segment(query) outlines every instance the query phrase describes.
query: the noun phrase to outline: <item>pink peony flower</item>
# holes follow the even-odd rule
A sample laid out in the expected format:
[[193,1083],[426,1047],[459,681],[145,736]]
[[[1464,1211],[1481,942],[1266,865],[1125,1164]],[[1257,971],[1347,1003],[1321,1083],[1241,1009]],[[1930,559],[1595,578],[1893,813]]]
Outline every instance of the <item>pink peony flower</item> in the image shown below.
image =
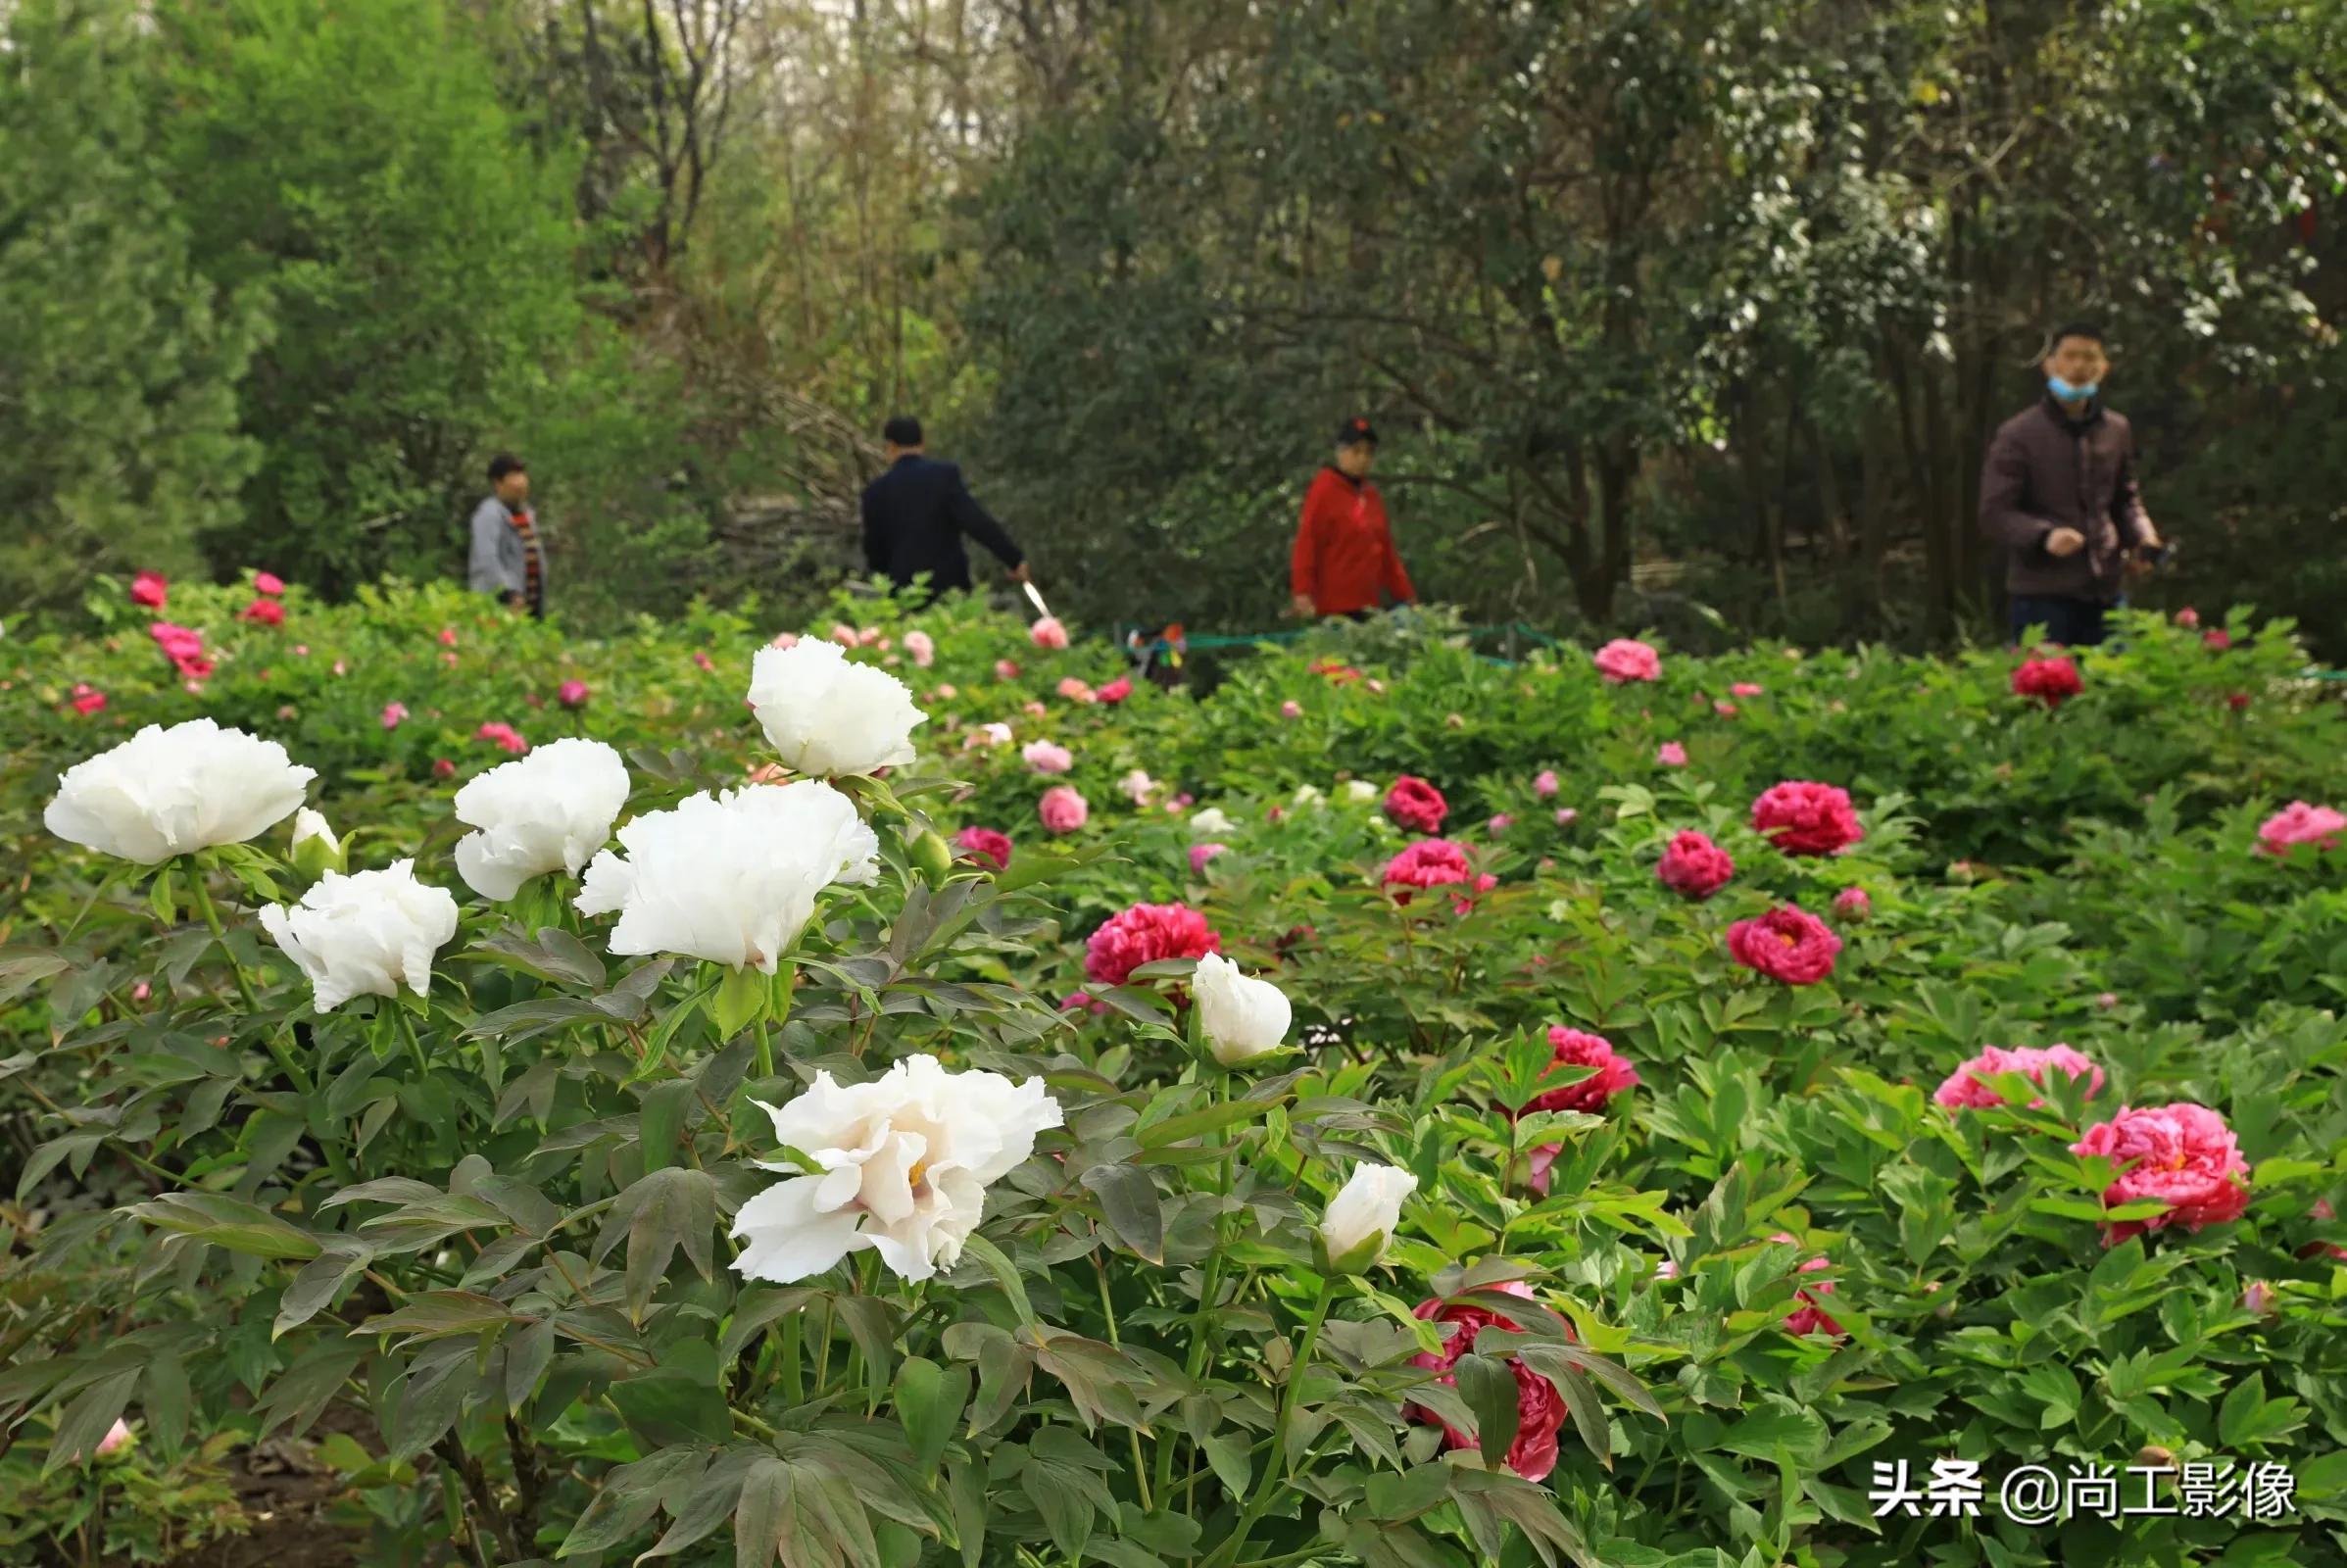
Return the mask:
[[[1988,1080],[1996,1074],[2017,1071],[2041,1087],[2049,1070],[2057,1068],[2071,1078],[2089,1077],[2088,1096],[2099,1093],[2106,1079],[2102,1069],[2086,1056],[2067,1045],[2059,1044],[2046,1049],[1988,1047],[1959,1066],[1938,1087],[1933,1096],[1934,1102],[1951,1109],[1961,1107],[1989,1108],[2006,1102]],[[2046,1102],[2041,1097],[2029,1100],[2028,1108],[2041,1108]]]
[[854,649],[859,645],[856,628],[843,623],[834,623],[827,634],[829,639],[845,648]]
[[2248,1282],[2237,1300],[2242,1309],[2261,1316],[2272,1314],[2277,1294],[2273,1286],[2261,1280]]
[[1871,916],[1871,899],[1865,889],[1857,887],[1847,887],[1837,894],[1833,905],[1834,914],[1846,921],[1861,921]]
[[1727,946],[1736,962],[1788,985],[1813,984],[1831,975],[1841,942],[1820,919],[1794,906],[1779,905],[1761,917],[1735,922],[1727,932]]
[[151,993],[151,987],[149,981],[139,980],[133,987],[131,997],[132,1002],[144,1002],[150,999]]
[[84,683],[77,683],[73,689],[69,705],[78,713],[85,716],[98,712],[107,707],[108,699],[104,693]]
[[1159,787],[1143,769],[1135,768],[1129,770],[1118,779],[1116,787],[1138,808],[1146,808],[1150,797]]
[[1003,681],[1015,680],[1021,672],[1019,665],[1010,659],[998,660],[994,667],[997,678]]
[[457,632],[454,627],[444,626],[438,634],[440,642],[447,647],[456,647],[459,640]]
[[1090,704],[1096,701],[1096,694],[1092,688],[1078,677],[1070,676],[1061,679],[1056,688],[1057,695],[1078,704]]
[[240,612],[240,618],[256,623],[272,626],[282,625],[286,612],[283,605],[276,600],[268,598],[257,598]]
[[1030,628],[1030,640],[1036,648],[1049,650],[1063,650],[1069,646],[1069,638],[1065,627],[1057,617],[1047,615],[1036,621]]
[[1192,875],[1201,875],[1207,862],[1225,852],[1227,845],[1209,842],[1194,844],[1189,848],[1188,853]]
[[307,644],[296,644],[291,651],[298,657],[307,658],[311,651]]
[[1554,815],[1555,824],[1561,828],[1571,826],[1578,818],[1578,809],[1570,807],[1557,808]]
[[557,694],[558,701],[563,708],[575,710],[586,705],[591,697],[590,689],[584,681],[574,678],[563,681],[559,687]]
[[1736,682],[1731,687],[1731,695],[1736,698],[1745,699],[1761,695],[1764,689],[1760,684],[1749,682]]
[[1013,851],[1012,841],[1001,831],[973,825],[962,828],[955,836],[954,847],[966,859],[991,864],[997,871],[1006,870]]
[[446,779],[455,775],[456,767],[452,760],[444,758],[435,760],[432,765],[433,775],[437,778]]
[[2239,1152],[2236,1138],[2217,1112],[2195,1103],[2185,1102],[2157,1107],[2122,1107],[2111,1119],[2089,1128],[2070,1152],[2084,1156],[2103,1156],[2118,1161],[2119,1171],[2102,1196],[2107,1208],[2152,1199],[2168,1204],[2167,1211],[2148,1218],[2106,1224],[2106,1247],[2137,1234],[2178,1223],[2193,1231],[2239,1217],[2247,1207],[2249,1166]]
[[1026,745],[1022,750],[1021,756],[1031,769],[1039,773],[1056,774],[1068,771],[1072,765],[1072,754],[1065,748],[1048,740],[1037,740]]
[[[2347,1262],[2347,1247],[2316,1239],[2300,1249],[2296,1254],[2302,1258],[2323,1255]],[[2335,1210],[2327,1199],[2318,1199],[2312,1206],[2311,1217],[2326,1225],[2336,1220]]]
[[1048,711],[1046,706],[1040,701],[1031,700],[1023,703],[1021,710],[1031,717],[1045,717]]
[[347,667],[345,662],[338,660],[331,665],[331,673],[338,678],[347,674]]
[[2107,991],[2099,994],[2095,1000],[2098,1007],[2106,1010],[2117,1007],[2120,1000],[2117,994]]
[[869,647],[876,646],[885,648],[886,642],[880,630],[875,627],[867,626],[858,629],[856,636],[860,645]]
[[903,642],[905,653],[910,657],[917,667],[927,668],[933,664],[935,654],[935,643],[928,634],[916,628],[909,629],[904,634]]
[[799,633],[788,631],[777,632],[770,642],[770,646],[782,650],[787,650],[796,646],[802,640]]
[[286,584],[274,574],[267,571],[261,571],[256,574],[253,585],[256,592],[261,595],[272,597],[281,597],[285,592]]
[[1133,684],[1129,677],[1120,676],[1100,688],[1096,695],[1099,702],[1110,705],[1120,704],[1129,698],[1133,690]]
[[1487,833],[1493,837],[1501,836],[1513,825],[1514,819],[1509,813],[1498,813],[1491,816],[1487,823]]
[[130,601],[137,606],[159,610],[165,605],[168,595],[168,580],[163,574],[151,571],[140,571],[134,576],[129,591]]
[[2198,627],[2200,620],[2197,612],[2191,607],[2185,607],[2177,612],[2175,617],[2176,625],[2187,629]]
[[2314,806],[2304,801],[2296,801],[2262,823],[2259,833],[2259,851],[2270,856],[2284,856],[2300,846],[2312,846],[2321,852],[2339,848],[2341,835],[2347,832],[2347,815],[2331,808]]
[[1688,760],[1683,745],[1677,742],[1667,742],[1658,747],[1655,758],[1657,764],[1665,766],[1685,766]]
[[1599,648],[1593,657],[1595,667],[1607,682],[1616,684],[1656,681],[1660,674],[1660,662],[1658,652],[1649,645],[1634,639],[1616,639]]
[[519,755],[528,751],[528,742],[510,725],[500,721],[484,721],[475,734],[475,739],[491,741],[510,754]]
[[1293,720],[1300,717],[1303,711],[1299,704],[1293,700],[1288,700],[1281,703],[1280,713],[1283,718]]
[[[1425,839],[1413,843],[1392,858],[1382,872],[1381,883],[1397,905],[1408,906],[1416,890],[1457,885],[1479,894],[1496,885],[1495,876],[1476,873],[1462,847],[1443,839]],[[1465,908],[1465,903],[1454,896],[1454,907]]]
[[117,1418],[98,1444],[94,1456],[100,1458],[111,1457],[132,1441],[132,1431],[124,1420]]
[[2204,633],[2202,640],[2204,647],[2211,651],[2226,651],[2233,645],[2228,631],[2223,628],[2215,628]]
[[981,747],[998,747],[1008,743],[1013,738],[1009,724],[996,721],[980,725],[966,736],[963,743],[964,751]]
[[1068,786],[1055,786],[1045,791],[1039,802],[1039,815],[1047,830],[1056,835],[1072,832],[1084,825],[1089,815],[1089,806],[1078,792]]
[[2011,688],[2015,695],[2038,700],[2051,709],[2082,691],[2082,682],[2075,664],[2068,658],[2044,658],[2026,661],[2012,673]]
[[713,672],[715,666],[710,657],[706,651],[696,650],[692,656],[693,662],[704,672]]
[[[1794,1298],[1800,1305],[1785,1319],[1783,1326],[1785,1332],[1796,1337],[1802,1337],[1821,1331],[1837,1339],[1845,1333],[1840,1324],[1825,1310],[1822,1298],[1835,1293],[1835,1284],[1831,1281],[1820,1281],[1815,1286],[1797,1289]],[[1808,1259],[1797,1266],[1796,1272],[1804,1274],[1819,1272],[1831,1267],[1828,1260],[1821,1257]],[[1798,1246],[1798,1240],[1788,1233],[1779,1232],[1768,1238],[1771,1242]]]
[[1657,866],[1657,877],[1665,886],[1691,900],[1702,901],[1714,895],[1734,877],[1735,865],[1731,857],[1704,833],[1685,829],[1674,836]]
[[1595,1074],[1567,1085],[1540,1092],[1519,1107],[1518,1115],[1546,1111],[1576,1111],[1600,1115],[1610,1098],[1638,1084],[1640,1080],[1634,1067],[1602,1037],[1552,1024],[1546,1034],[1552,1050],[1552,1064],[1597,1068]]
[[1310,667],[1310,672],[1320,675],[1332,685],[1345,685],[1361,679],[1361,672],[1355,667],[1331,660],[1323,660],[1314,662]]
[[1447,810],[1446,802],[1439,790],[1425,779],[1410,775],[1401,775],[1391,787],[1384,801],[1384,813],[1397,825],[1409,831],[1424,834],[1439,833]]
[[1537,798],[1543,800],[1552,799],[1560,790],[1560,779],[1553,769],[1542,769],[1534,779],[1534,791]]
[[[1562,1396],[1550,1381],[1526,1367],[1518,1356],[1507,1359],[1517,1385],[1518,1430],[1501,1462],[1526,1482],[1540,1482],[1552,1472],[1558,1456],[1558,1435],[1567,1412]],[[1437,1383],[1456,1387],[1455,1364],[1472,1349],[1479,1332],[1489,1325],[1519,1332],[1523,1324],[1480,1305],[1434,1298],[1423,1301],[1413,1311],[1418,1319],[1454,1326],[1441,1352],[1417,1352],[1412,1364],[1439,1373]],[[1478,1440],[1451,1426],[1421,1404],[1405,1404],[1403,1416],[1412,1423],[1442,1426],[1446,1449],[1477,1448]],[[1533,1298],[1533,1293],[1519,1281],[1505,1281],[1490,1288],[1493,1292]]]
[[1751,825],[1785,855],[1821,856],[1837,854],[1865,837],[1847,793],[1839,787],[1804,780],[1788,780],[1772,786],[1755,800],[1751,808]]
[[1123,985],[1134,969],[1152,962],[1177,958],[1198,958],[1221,951],[1221,940],[1201,912],[1183,904],[1136,904],[1104,921],[1088,939],[1085,968],[1088,979],[1107,985]]
[[1059,1004],[1059,1010],[1086,1012],[1095,1016],[1106,1016],[1115,1011],[1110,1005],[1086,992],[1080,990],[1066,994]]
[[1376,695],[1383,695],[1387,689],[1385,684],[1382,680],[1373,677],[1366,680],[1364,684],[1367,690]]
[[1713,704],[1714,711],[1721,716],[1735,716],[1738,711],[1737,707],[1732,702],[1721,700]]
[[395,729],[409,716],[409,709],[402,703],[394,701],[385,705],[381,710],[380,717],[381,727],[387,731]]

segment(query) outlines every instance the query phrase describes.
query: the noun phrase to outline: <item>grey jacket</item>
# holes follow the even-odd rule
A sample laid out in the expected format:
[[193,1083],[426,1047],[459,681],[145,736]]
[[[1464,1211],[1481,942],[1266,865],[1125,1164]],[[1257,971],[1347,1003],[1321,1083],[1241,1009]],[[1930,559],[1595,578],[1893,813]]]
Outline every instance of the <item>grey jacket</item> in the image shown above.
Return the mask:
[[[469,521],[468,587],[475,592],[491,594],[502,600],[512,595],[524,595],[528,592],[525,548],[519,532],[513,526],[511,510],[493,495],[480,501]],[[546,582],[546,553],[540,545],[540,594],[542,603]]]

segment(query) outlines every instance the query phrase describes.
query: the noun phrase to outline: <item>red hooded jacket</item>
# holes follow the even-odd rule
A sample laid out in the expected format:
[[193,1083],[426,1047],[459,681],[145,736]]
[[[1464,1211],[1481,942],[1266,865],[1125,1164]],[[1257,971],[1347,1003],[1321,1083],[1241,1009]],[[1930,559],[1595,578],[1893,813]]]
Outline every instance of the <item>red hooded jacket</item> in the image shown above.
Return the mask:
[[1304,500],[1292,561],[1292,593],[1309,597],[1319,614],[1332,616],[1379,607],[1381,589],[1396,603],[1414,602],[1415,591],[1394,548],[1381,495],[1372,483],[1352,480],[1331,466],[1319,471]]

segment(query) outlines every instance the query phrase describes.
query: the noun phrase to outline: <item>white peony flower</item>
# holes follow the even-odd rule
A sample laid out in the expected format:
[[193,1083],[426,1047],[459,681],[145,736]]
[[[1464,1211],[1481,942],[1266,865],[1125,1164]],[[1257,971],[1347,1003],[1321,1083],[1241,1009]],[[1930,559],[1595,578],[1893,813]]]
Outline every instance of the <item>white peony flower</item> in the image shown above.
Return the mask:
[[[816,894],[832,883],[864,884],[877,879],[877,838],[847,797],[821,781],[805,781],[689,797],[673,809],[639,815],[617,831],[622,854],[607,849],[589,862],[574,906],[582,914],[620,913],[607,944],[613,955],[676,954],[772,974],[814,911]],[[802,641],[800,648],[827,646]]]
[[827,776],[861,774],[913,760],[910,731],[925,720],[905,684],[881,669],[850,662],[835,643],[805,639],[790,649],[760,648],[754,657],[749,700],[765,733],[787,766],[804,774]]
[[1189,815],[1189,823],[1192,836],[1197,839],[1208,839],[1234,832],[1235,823],[1218,808],[1209,807]]
[[1381,792],[1375,784],[1367,780],[1356,779],[1346,782],[1345,789],[1345,797],[1347,802],[1357,804],[1378,801],[1381,797]]
[[262,926],[313,983],[316,1010],[326,1013],[358,995],[395,996],[403,982],[418,997],[427,994],[434,953],[455,935],[459,918],[457,903],[445,889],[417,882],[411,860],[399,860],[386,869],[344,874],[328,871],[293,906],[271,906],[259,911]]
[[315,770],[291,763],[282,746],[236,729],[223,729],[208,716],[166,727],[148,725],[126,742],[67,769],[43,816],[47,829],[60,838],[132,862],[152,864],[210,847],[251,840],[298,808]]
[[1385,1253],[1398,1225],[1402,1202],[1417,1187],[1417,1177],[1407,1172],[1375,1163],[1357,1163],[1348,1181],[1327,1207],[1320,1230],[1332,1260],[1345,1257],[1376,1239],[1375,1251],[1367,1261],[1372,1264]]
[[989,1071],[949,1072],[931,1055],[905,1057],[876,1081],[844,1087],[822,1071],[807,1091],[782,1106],[765,1105],[780,1143],[807,1157],[822,1173],[806,1175],[798,1164],[763,1165],[791,1176],[742,1204],[732,1235],[747,1244],[732,1266],[748,1278],[788,1284],[823,1272],[856,1250],[873,1249],[896,1275],[918,1282],[953,1265],[983,1214],[985,1189],[1031,1156],[1039,1132],[1062,1125],[1062,1110],[1038,1077],[1018,1083]]
[[1130,770],[1117,781],[1117,788],[1131,799],[1137,807],[1146,805],[1158,786],[1146,771],[1139,767]]
[[1282,1050],[1292,1021],[1292,1005],[1286,995],[1272,982],[1246,976],[1236,964],[1215,953],[1199,958],[1190,986],[1199,1011],[1200,1027],[1215,1060],[1226,1067]]
[[322,814],[305,806],[295,811],[289,850],[290,858],[298,870],[314,878],[328,870],[340,871],[345,868],[344,851]]
[[541,745],[521,759],[478,774],[456,793],[455,817],[477,830],[458,842],[454,855],[464,882],[492,902],[512,899],[526,880],[562,869],[574,874],[610,840],[612,824],[628,796],[631,782],[618,752],[601,741],[565,737]]
[[1318,808],[1325,804],[1326,797],[1320,789],[1308,783],[1297,787],[1293,797],[1293,804],[1299,808]]

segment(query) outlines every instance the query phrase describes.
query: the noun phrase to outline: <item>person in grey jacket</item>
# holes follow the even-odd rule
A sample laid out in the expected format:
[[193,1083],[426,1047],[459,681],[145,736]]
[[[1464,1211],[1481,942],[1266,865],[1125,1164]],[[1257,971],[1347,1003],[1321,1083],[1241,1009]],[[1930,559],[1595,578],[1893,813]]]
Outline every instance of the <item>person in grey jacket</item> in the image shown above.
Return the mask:
[[470,517],[468,584],[472,591],[494,595],[511,609],[525,611],[536,619],[545,614],[545,575],[543,554],[528,502],[529,476],[519,458],[501,453],[487,466],[492,494],[480,502]]

